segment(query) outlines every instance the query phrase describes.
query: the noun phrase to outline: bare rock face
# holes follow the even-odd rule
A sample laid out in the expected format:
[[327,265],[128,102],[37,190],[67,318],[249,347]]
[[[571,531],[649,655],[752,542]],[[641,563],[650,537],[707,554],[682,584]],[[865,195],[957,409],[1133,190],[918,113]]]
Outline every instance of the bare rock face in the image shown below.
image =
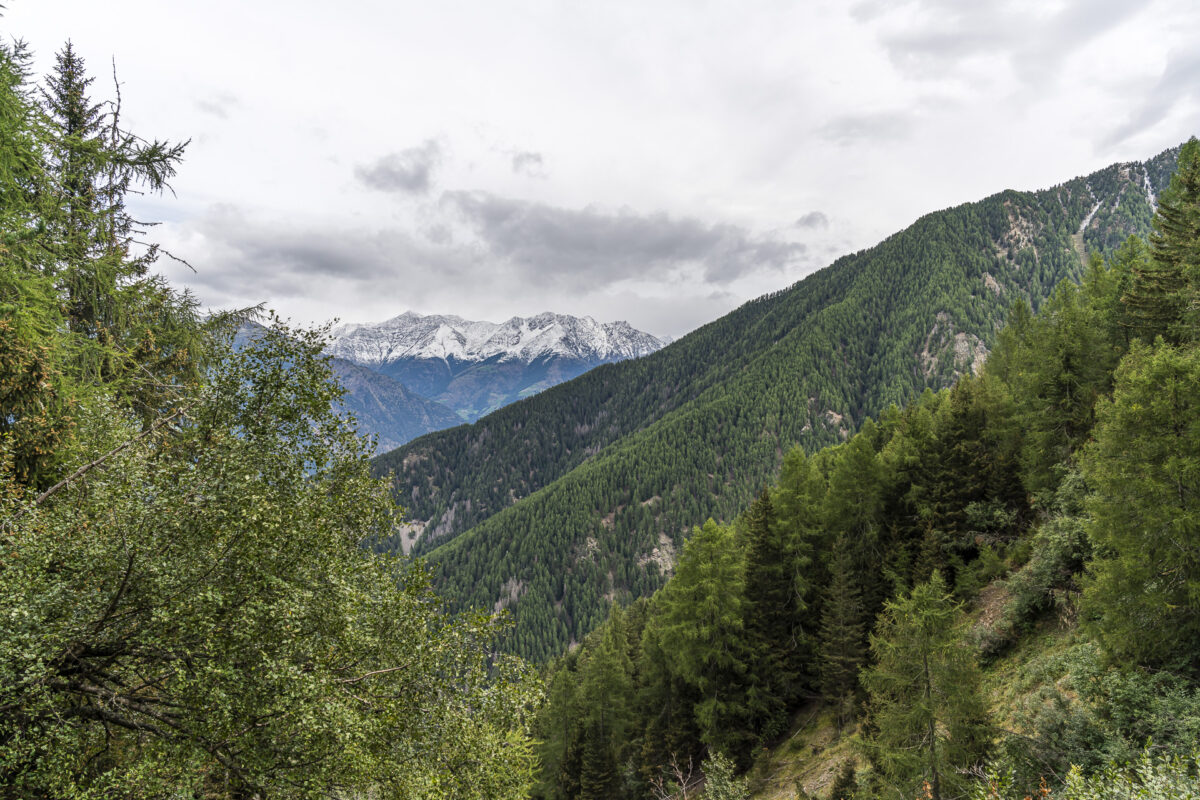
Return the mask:
[[949,376],[952,380],[963,374],[978,374],[986,361],[989,352],[984,342],[977,335],[956,330],[953,319],[943,312],[936,315],[936,320],[926,337],[921,350],[917,355],[919,369],[926,380]]

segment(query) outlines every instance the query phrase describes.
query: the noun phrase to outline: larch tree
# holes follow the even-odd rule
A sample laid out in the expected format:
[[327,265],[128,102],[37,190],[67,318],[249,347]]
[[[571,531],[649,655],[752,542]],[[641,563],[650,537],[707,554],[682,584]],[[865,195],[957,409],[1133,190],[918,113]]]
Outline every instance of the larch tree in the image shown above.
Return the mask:
[[710,519],[694,532],[683,548],[673,578],[661,595],[661,613],[657,621],[659,642],[670,663],[672,672],[696,690],[699,698],[692,711],[704,742],[711,748],[742,755],[755,738],[743,688],[750,663],[745,638],[744,577],[741,554],[735,546],[732,532]]
[[1102,403],[1093,440],[1085,449],[1082,463],[1084,475],[1093,492],[1088,501],[1088,533],[1097,550],[1085,588],[1085,608],[1102,643],[1113,657],[1163,667],[1200,671],[1200,543],[1200,353],[1193,348],[1135,346],[1117,371],[1117,382],[1112,400]]
[[871,650],[876,663],[862,678],[869,695],[874,734],[864,745],[882,780],[904,797],[913,797],[922,781],[929,782],[932,800],[943,800],[961,795],[966,782],[965,770],[983,764],[992,735],[980,686],[980,674],[971,649],[960,637],[961,609],[953,601],[940,574],[935,572],[929,581],[914,588],[912,592],[888,603],[871,638]]

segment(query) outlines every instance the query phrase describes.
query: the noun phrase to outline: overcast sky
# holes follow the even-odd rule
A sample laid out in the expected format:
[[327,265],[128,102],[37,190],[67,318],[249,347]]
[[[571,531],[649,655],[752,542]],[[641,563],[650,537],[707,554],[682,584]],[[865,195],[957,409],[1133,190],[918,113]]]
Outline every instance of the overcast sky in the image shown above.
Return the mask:
[[627,321],[651,333],[678,336],[762,293],[782,288],[842,255],[871,245],[928,212],[1011,188],[1039,189],[1121,160],[1142,160],[1200,132],[1200,4],[1192,0],[1025,0],[946,0],[534,1],[256,0],[8,0],[2,30],[30,42],[43,72],[68,37],[97,76],[96,97],[111,96],[113,59],[122,85],[124,122],[142,136],[192,140],[172,197],[141,199],[137,212],[163,222],[154,235],[198,272],[160,261],[163,271],[215,308],[263,302],[296,320],[379,321],[409,309],[496,321],[547,310]]

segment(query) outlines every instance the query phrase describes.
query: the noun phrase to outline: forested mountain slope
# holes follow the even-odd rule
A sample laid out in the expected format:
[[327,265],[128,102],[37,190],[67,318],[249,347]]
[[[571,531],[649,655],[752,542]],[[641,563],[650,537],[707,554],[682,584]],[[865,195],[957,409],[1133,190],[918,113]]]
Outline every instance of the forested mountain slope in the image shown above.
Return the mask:
[[727,526],[708,520],[684,544],[671,579],[654,596],[612,609],[606,622],[553,665],[538,728],[541,782],[534,796],[546,800],[593,800],[756,796],[764,800],[961,800],[1175,799],[1200,797],[1200,419],[1200,140],[1186,143],[1147,240],[1131,236],[1106,261],[1091,257],[1082,282],[1063,281],[1036,313],[1018,303],[982,371],[866,422],[849,441],[808,454],[796,447],[786,455],[779,478]]
[[464,427],[427,436],[375,460],[378,471],[395,471],[396,494],[427,533],[418,547],[438,564],[441,593],[460,605],[509,605],[517,622],[510,647],[526,656],[546,659],[591,629],[607,615],[608,599],[645,595],[663,583],[662,570],[693,525],[707,517],[730,520],[777,472],[784,452],[797,443],[810,450],[845,439],[864,419],[929,387],[941,388],[977,364],[1013,302],[1024,298],[1036,309],[1059,281],[1082,273],[1081,248],[1108,253],[1130,233],[1147,232],[1155,198],[1174,171],[1175,149],[1144,163],[1121,164],[1037,193],[1007,191],[981,201],[927,215],[873,248],[845,257],[784,291],[755,300],[645,359],[607,366]]

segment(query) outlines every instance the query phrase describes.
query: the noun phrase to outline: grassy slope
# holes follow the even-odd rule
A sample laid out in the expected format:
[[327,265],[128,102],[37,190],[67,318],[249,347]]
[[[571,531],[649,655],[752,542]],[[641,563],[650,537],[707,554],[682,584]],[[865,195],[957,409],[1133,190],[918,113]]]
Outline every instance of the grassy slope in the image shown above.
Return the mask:
[[[827,707],[815,706],[796,714],[790,731],[781,741],[762,753],[748,775],[755,800],[792,800],[798,783],[814,798],[825,798],[844,761],[851,759],[864,764],[857,750],[857,728],[836,731],[833,714]],[[1022,637],[1003,656],[985,666],[982,686],[989,699],[992,716],[998,729],[1020,733],[1015,711],[1035,701],[1043,688],[1060,684],[1067,674],[1066,655],[1077,639],[1073,620],[1051,616]],[[978,631],[987,627],[1008,595],[1001,580],[984,589],[971,615],[972,626]]]

